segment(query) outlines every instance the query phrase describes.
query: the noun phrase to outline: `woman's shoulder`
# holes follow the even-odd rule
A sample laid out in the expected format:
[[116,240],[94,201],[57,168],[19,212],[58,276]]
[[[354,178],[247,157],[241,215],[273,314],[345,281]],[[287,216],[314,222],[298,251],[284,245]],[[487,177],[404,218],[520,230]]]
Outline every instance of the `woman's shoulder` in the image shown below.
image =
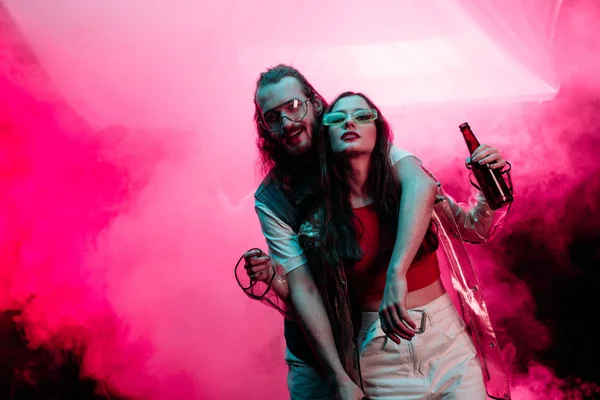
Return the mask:
[[414,156],[414,154],[407,150],[398,147],[392,143],[390,146],[390,152],[389,154],[391,165],[395,165],[397,163],[402,159],[406,157]]

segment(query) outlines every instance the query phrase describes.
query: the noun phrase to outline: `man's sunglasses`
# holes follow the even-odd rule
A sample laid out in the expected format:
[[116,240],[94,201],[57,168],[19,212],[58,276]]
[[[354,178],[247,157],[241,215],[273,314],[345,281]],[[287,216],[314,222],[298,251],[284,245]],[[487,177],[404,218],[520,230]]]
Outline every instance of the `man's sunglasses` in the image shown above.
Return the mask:
[[270,132],[275,132],[281,129],[283,122],[283,118],[287,118],[292,121],[297,122],[301,121],[307,115],[308,109],[307,103],[312,98],[310,97],[305,100],[300,100],[295,98],[272,109],[264,113],[260,122],[261,126],[266,130]]

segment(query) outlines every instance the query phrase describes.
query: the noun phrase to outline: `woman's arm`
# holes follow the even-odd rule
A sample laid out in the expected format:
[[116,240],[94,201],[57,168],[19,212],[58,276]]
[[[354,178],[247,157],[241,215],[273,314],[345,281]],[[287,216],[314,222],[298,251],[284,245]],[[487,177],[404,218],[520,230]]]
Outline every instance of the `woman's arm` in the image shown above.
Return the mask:
[[[502,226],[508,211],[508,208],[496,210],[491,210],[482,192],[475,189],[467,204],[457,202],[450,196],[442,191],[442,194],[448,202],[458,228],[458,232],[463,240],[467,242],[476,244],[487,243]],[[499,149],[483,144],[467,159],[466,163],[478,162],[483,165],[488,163],[491,169],[496,169],[501,170],[506,166],[507,162],[501,155]]]
[[469,199],[467,204],[460,202],[456,202],[452,197],[445,193],[443,195],[448,202],[454,218],[458,232],[463,241],[474,244],[482,244],[487,243],[502,226],[507,214],[508,208],[504,208],[499,210],[491,210],[488,205],[482,193],[478,190],[474,190],[474,192]]

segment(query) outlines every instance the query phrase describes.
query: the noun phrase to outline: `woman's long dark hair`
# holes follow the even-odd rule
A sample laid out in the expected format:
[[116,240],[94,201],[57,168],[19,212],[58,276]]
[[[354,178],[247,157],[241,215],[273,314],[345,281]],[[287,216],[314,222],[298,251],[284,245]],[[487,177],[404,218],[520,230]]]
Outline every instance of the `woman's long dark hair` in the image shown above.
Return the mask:
[[[325,244],[322,255],[328,264],[336,266],[346,265],[358,261],[363,256],[358,242],[363,232],[355,232],[352,221],[355,217],[350,201],[349,175],[350,171],[348,157],[334,155],[329,138],[329,127],[323,125],[319,131],[317,140],[320,168],[320,177],[319,204],[324,212],[323,236]],[[378,118],[374,121],[376,129],[376,142],[370,161],[368,179],[368,192],[373,198],[379,219],[392,232],[396,232],[398,224],[398,212],[401,194],[401,189],[396,171],[391,163],[390,154],[393,138],[393,134],[389,124],[377,106],[364,94],[348,91],[339,95],[325,111],[329,113],[340,99],[351,96],[361,96],[371,108],[377,110]],[[427,246],[422,245],[417,254],[417,258],[437,249],[437,238],[430,225],[426,237]]]

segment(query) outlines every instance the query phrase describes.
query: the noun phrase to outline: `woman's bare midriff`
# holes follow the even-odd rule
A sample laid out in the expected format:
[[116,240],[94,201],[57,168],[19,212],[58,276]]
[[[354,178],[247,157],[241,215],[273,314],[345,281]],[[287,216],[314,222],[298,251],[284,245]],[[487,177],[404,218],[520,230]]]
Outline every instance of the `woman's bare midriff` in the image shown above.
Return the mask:
[[[435,282],[425,287],[408,293],[407,295],[406,306],[407,310],[421,307],[431,302],[446,293],[446,291],[439,277]],[[380,300],[368,302],[361,305],[361,310],[369,312],[378,312],[381,302],[381,298]]]

